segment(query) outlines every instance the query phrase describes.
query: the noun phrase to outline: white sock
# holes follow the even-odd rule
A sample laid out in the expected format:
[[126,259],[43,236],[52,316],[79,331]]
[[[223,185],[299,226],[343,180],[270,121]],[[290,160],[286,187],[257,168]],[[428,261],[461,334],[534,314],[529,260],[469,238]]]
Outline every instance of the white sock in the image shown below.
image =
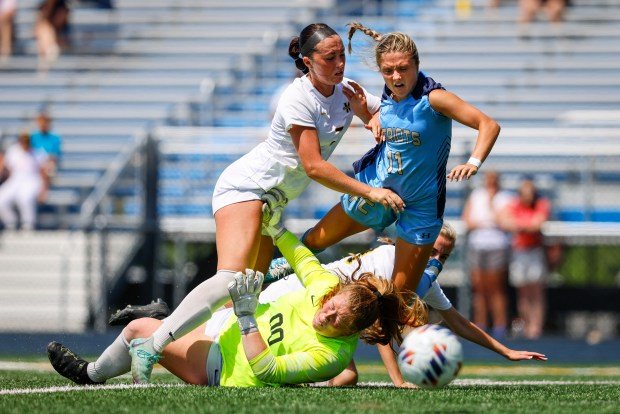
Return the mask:
[[95,382],[103,382],[108,379],[127,373],[131,370],[131,358],[129,354],[129,344],[122,333],[108,346],[98,359],[93,363],[89,363],[87,367],[87,373],[90,379]]
[[212,316],[213,312],[230,300],[229,293],[227,289],[228,284],[234,280],[235,271],[225,270],[220,270],[215,275],[203,282],[195,288],[188,294],[174,311],[164,320],[162,324],[153,334],[153,347],[156,353],[161,353],[167,344],[174,340],[178,339],[190,332],[207,321]]

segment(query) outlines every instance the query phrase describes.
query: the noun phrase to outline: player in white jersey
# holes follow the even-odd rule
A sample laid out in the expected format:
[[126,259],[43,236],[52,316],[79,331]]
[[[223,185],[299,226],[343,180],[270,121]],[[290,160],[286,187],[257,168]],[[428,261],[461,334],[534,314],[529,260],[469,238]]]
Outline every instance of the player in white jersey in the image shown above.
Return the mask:
[[[422,294],[419,287],[417,292],[422,299],[437,312],[452,331],[462,337],[491,350],[512,361],[525,360],[546,360],[545,355],[536,352],[513,350],[500,343],[462,315],[455,309],[441,288],[436,276]],[[350,256],[323,266],[336,274],[351,275],[359,268],[358,272],[370,272],[376,275],[390,278],[394,267],[395,247],[388,238],[383,240],[385,244],[357,255],[359,261]],[[436,269],[437,273],[441,271],[443,265],[449,257],[456,243],[456,232],[449,224],[444,223],[434,244],[431,255],[431,261],[437,261]],[[291,275],[268,286],[261,294],[260,298],[261,302],[274,300],[282,294],[302,288],[297,278]],[[379,351],[391,379],[396,386],[407,387],[416,387],[404,381],[397,364],[394,352],[387,346],[379,346]],[[354,385],[357,381],[357,372],[353,362],[338,376],[326,383],[328,385]],[[433,274],[427,270],[419,286],[422,287],[426,277]]]
[[268,190],[277,195],[278,202],[283,205],[300,194],[312,179],[338,192],[362,196],[397,211],[403,209],[403,201],[392,190],[372,187],[349,177],[326,160],[348,128],[355,113],[365,124],[379,108],[379,99],[368,94],[356,83],[344,78],[345,54],[343,42],[339,35],[326,24],[316,23],[308,26],[290,42],[289,54],[305,75],[291,84],[283,94],[273,119],[269,137],[248,154],[225,169],[216,185],[212,202],[216,227],[217,273],[191,291],[151,337],[134,341],[132,374],[137,383],[149,383],[152,362],[166,345],[188,333],[209,319],[213,312],[228,301],[227,285],[237,271],[249,269],[265,272],[274,253],[273,240],[261,234],[262,198]]

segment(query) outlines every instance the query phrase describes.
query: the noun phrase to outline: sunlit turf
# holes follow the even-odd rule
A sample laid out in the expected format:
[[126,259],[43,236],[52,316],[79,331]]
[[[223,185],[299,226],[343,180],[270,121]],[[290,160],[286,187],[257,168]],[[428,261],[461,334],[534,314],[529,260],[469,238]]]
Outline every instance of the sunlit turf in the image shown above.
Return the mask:
[[257,389],[188,387],[159,368],[153,375],[154,385],[146,387],[130,386],[131,378],[126,376],[107,382],[106,387],[82,387],[72,385],[43,364],[34,366],[35,370],[0,370],[0,412],[5,413],[141,413],[281,413],[507,413],[620,413],[620,366],[565,366],[545,364],[508,364],[470,365],[465,367],[457,381],[445,388],[433,391],[390,388],[383,366],[379,364],[358,364],[362,386],[347,388],[261,388]]

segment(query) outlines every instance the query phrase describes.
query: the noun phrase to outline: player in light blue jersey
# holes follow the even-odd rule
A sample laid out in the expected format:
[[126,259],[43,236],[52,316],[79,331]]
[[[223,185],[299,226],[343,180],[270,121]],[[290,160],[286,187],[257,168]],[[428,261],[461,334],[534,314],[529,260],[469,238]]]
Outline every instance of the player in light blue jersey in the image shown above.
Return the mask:
[[[370,126],[379,144],[354,164],[357,179],[374,187],[391,189],[400,195],[406,206],[403,212],[390,211],[377,203],[356,195],[343,195],[340,202],[313,228],[307,232],[303,240],[310,249],[319,250],[332,245],[349,236],[370,228],[380,231],[395,222],[397,235],[395,264],[392,277],[398,287],[415,290],[425,269],[435,240],[442,226],[446,193],[446,179],[460,181],[476,174],[481,164],[489,154],[499,134],[500,128],[497,123],[479,110],[446,90],[439,84],[419,70],[420,62],[416,45],[408,35],[398,32],[382,35],[357,23],[351,23],[349,34],[349,53],[353,34],[359,30],[372,37],[377,43],[374,49],[376,61],[385,82],[379,119]],[[446,167],[451,145],[451,131],[452,119],[478,131],[478,137],[470,159],[466,164],[456,166],[446,176]]]

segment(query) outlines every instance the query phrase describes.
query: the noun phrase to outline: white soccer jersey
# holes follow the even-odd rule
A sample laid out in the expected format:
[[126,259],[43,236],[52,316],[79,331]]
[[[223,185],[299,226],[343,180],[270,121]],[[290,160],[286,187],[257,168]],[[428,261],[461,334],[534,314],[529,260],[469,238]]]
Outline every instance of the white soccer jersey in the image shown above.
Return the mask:
[[[367,251],[358,255],[361,260],[361,266],[358,274],[365,272],[371,272],[378,276],[386,278],[391,278],[393,269],[395,252],[395,246],[386,244]],[[262,303],[273,301],[278,297],[286,293],[297,290],[303,287],[298,278],[294,275],[290,275],[285,279],[273,283],[262,292],[259,298]],[[437,310],[447,310],[451,308],[452,304],[445,294],[436,279],[432,284],[427,293],[422,299],[430,306]],[[322,265],[327,269],[337,274],[351,275],[358,266],[358,262],[350,257],[346,257],[337,261]]]
[[[310,179],[305,172],[288,130],[294,125],[305,126],[315,128],[319,137],[322,159],[328,160],[350,125],[354,114],[350,107],[349,101],[342,91],[350,80],[346,77],[342,83],[335,86],[334,93],[327,98],[316,90],[307,77],[303,76],[294,80],[281,95],[271,126],[270,132],[267,139],[255,147],[247,154],[229,166],[222,175],[226,174],[228,183],[233,176],[235,182],[243,183],[241,190],[247,190],[254,185],[256,189],[268,190],[275,187],[285,192],[289,200],[297,198],[309,184]],[[365,91],[369,113],[374,113],[380,108],[380,99]]]

